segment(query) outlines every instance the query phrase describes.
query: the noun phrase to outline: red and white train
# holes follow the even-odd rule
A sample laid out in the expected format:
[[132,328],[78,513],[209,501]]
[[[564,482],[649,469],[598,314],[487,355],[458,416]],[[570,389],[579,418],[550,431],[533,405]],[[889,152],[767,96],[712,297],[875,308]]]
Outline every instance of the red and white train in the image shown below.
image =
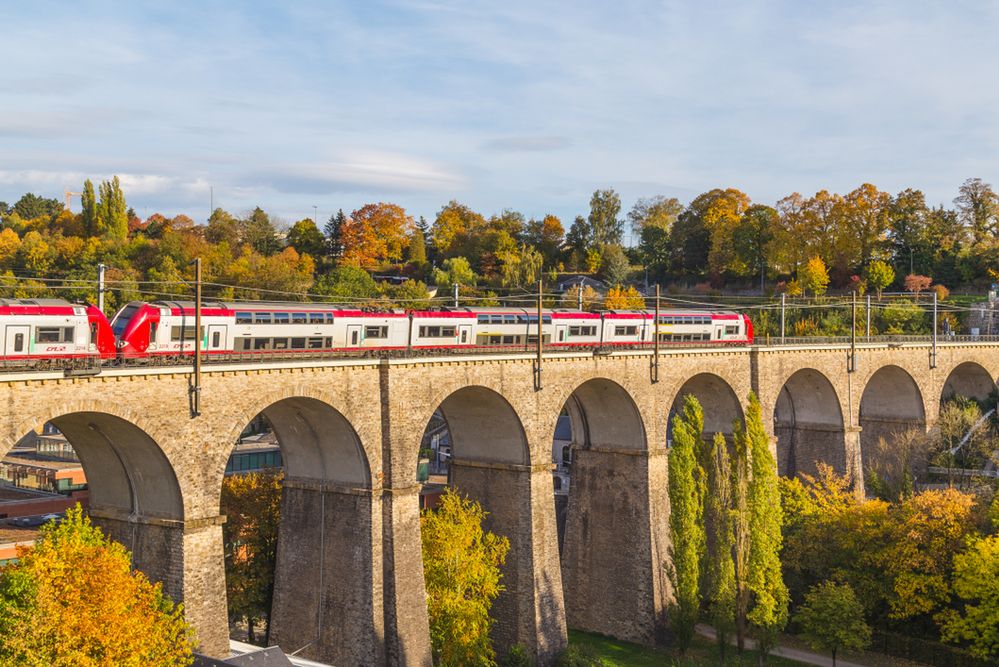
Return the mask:
[[[54,361],[70,358],[96,357],[102,360],[175,360],[194,354],[196,335],[200,337],[205,355],[257,356],[366,351],[438,351],[478,349],[520,351],[533,350],[537,344],[538,316],[536,310],[517,308],[445,308],[427,311],[368,311],[337,305],[312,303],[256,302],[237,303],[203,302],[201,330],[196,333],[194,302],[132,302],[121,308],[109,324],[98,308],[56,300],[0,300],[0,326],[4,331],[4,361]],[[754,340],[749,317],[730,311],[662,310],[657,328],[653,311],[608,311],[596,313],[564,309],[548,309],[542,311],[541,334],[545,348],[651,348],[655,329],[662,344],[677,345],[721,344],[746,345]]]

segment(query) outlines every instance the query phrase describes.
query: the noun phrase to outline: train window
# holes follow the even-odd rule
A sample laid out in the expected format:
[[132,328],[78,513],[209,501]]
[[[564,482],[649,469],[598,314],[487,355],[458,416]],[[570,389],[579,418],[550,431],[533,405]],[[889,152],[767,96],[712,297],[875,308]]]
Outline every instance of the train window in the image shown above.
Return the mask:
[[306,313],[291,313],[292,324],[304,324],[308,323],[308,318]]
[[507,345],[516,343],[519,337],[515,337],[511,335],[504,335],[502,339],[503,344]]
[[290,321],[290,313],[274,313],[275,324],[288,324]]
[[504,324],[517,324],[517,319],[516,315],[504,315],[503,318]]
[[270,349],[270,338],[254,338],[253,341],[253,350],[263,350]]
[[725,326],[725,335],[736,335],[740,332],[738,326]]
[[308,315],[310,324],[322,324],[325,318],[323,313],[311,313]]
[[213,332],[212,337],[212,347],[217,349],[220,345],[220,332]]
[[326,337],[325,340],[325,344],[327,348],[332,348],[333,346],[333,338],[331,337]]
[[325,313],[325,320],[327,324],[332,324],[334,321],[334,317],[333,313]]
[[490,316],[481,314],[477,316],[477,323],[480,324],[489,324],[490,322]]
[[568,329],[570,336],[592,336],[596,335],[596,326],[570,326]]
[[441,338],[454,337],[456,334],[456,327],[452,326],[421,326],[419,329],[419,336],[422,338]]
[[308,338],[308,349],[323,349],[323,338],[319,337]]
[[350,331],[350,345],[357,345],[359,341],[358,342],[359,331],[355,329]]
[[365,338],[381,338],[383,339],[388,337],[388,326],[365,326]]
[[632,336],[637,335],[637,326],[615,326],[615,336]]
[[247,338],[242,338],[235,341],[235,345],[236,351],[245,351],[251,349],[251,339]]
[[710,325],[711,323],[711,317],[709,316],[704,316],[700,318],[700,324]]
[[287,349],[289,340],[286,338],[273,338],[273,349]]
[[235,312],[235,324],[253,324],[253,315],[249,312]]
[[156,338],[158,330],[158,322],[152,321],[149,324],[149,339],[151,343],[156,341]]
[[[527,335],[527,343],[535,345],[537,344],[537,335],[536,334],[532,335]],[[548,344],[550,341],[550,336],[547,334],[543,334],[542,339],[542,344]],[[518,341],[519,343],[519,336]]]
[[273,318],[272,313],[266,312],[257,312],[253,314],[253,322],[256,324],[270,324],[273,322]]
[[[175,326],[171,327],[171,341],[180,341],[182,340],[186,342],[193,341],[195,337],[196,333],[195,327],[192,324],[187,326]],[[204,333],[204,326],[201,329],[202,338]]]
[[291,338],[291,349],[306,349],[306,338]]
[[74,329],[73,327],[36,327],[35,343],[57,343],[72,342]]
[[24,333],[16,333],[14,339],[14,352],[23,352],[24,348]]

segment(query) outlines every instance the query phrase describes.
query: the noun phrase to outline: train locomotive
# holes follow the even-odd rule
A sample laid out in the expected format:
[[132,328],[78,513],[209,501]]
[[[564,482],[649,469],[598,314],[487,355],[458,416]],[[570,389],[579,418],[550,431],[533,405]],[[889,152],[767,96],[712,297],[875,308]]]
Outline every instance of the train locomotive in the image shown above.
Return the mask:
[[[200,332],[195,329],[195,303],[178,301],[131,302],[123,306],[109,323],[98,308],[54,299],[36,300],[0,300],[0,327],[4,333],[3,365],[54,367],[69,359],[88,358],[104,364],[128,362],[169,363],[194,355],[196,336],[206,357],[249,358],[305,355],[321,353],[441,353],[478,350],[520,352],[536,349],[538,330],[538,310],[506,307],[460,307],[410,311],[398,310],[369,311],[342,305],[313,303],[203,301]],[[754,341],[750,318],[732,311],[661,310],[657,326],[653,310],[591,312],[555,308],[541,311],[541,342],[546,349],[578,350],[652,347],[657,331],[660,344],[673,346],[746,345]]]

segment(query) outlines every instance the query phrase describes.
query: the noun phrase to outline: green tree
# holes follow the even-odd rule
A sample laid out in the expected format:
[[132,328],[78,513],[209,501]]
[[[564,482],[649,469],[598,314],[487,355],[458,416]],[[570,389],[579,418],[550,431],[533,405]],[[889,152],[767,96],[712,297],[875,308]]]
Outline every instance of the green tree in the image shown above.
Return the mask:
[[410,235],[407,256],[408,262],[418,268],[422,268],[427,263],[426,240],[423,232],[419,227],[415,227]]
[[706,594],[709,612],[717,634],[718,645],[723,658],[729,642],[729,636],[735,621],[736,585],[733,553],[735,542],[732,501],[732,474],[728,446],[723,434],[716,433],[709,451],[706,469],[706,488],[704,504],[704,524],[706,528]]
[[746,575],[752,602],[746,618],[753,626],[763,656],[768,653],[787,621],[789,597],[782,575],[780,558],[783,518],[776,466],[770,451],[769,442],[763,423],[761,406],[755,394],[750,391],[746,417],[745,436],[749,451],[751,474],[748,486],[747,503],[749,514],[749,548]]
[[99,226],[98,215],[98,208],[94,188],[92,181],[88,178],[84,183],[83,190],[81,194],[82,221],[84,232],[87,236],[93,236],[97,235]]
[[692,642],[701,604],[700,585],[702,556],[705,546],[705,537],[703,523],[703,481],[697,458],[703,427],[703,414],[700,404],[693,395],[684,395],[682,412],[674,417],[672,425],[672,445],[668,453],[670,514],[669,521],[671,543],[667,568],[674,592],[670,615],[680,651],[684,653]]
[[593,248],[594,240],[591,227],[587,221],[581,216],[577,216],[570,228],[566,236],[566,244],[571,254],[572,263],[575,269],[584,271],[587,270],[586,263],[587,253]]
[[999,197],[990,184],[984,182],[979,178],[972,178],[966,180],[960,187],[958,197],[954,199],[954,203],[957,207],[960,220],[971,233],[975,244],[980,243],[987,238],[994,236],[999,229]]
[[488,614],[493,602],[502,590],[500,567],[504,562],[510,546],[507,538],[483,530],[482,523],[486,515],[479,503],[463,497],[457,492],[449,489],[441,496],[436,509],[423,511],[420,518],[423,562],[432,648],[436,664],[443,667],[490,666],[495,665],[495,654],[489,634],[493,622]]
[[378,292],[378,285],[367,271],[358,267],[350,266],[338,266],[319,279],[313,287],[315,293],[336,300],[341,299],[349,301],[374,298]]
[[620,196],[613,189],[595,190],[590,201],[590,211],[587,221],[591,230],[593,242],[601,246],[621,243],[623,232],[623,220],[619,219],[621,208]]
[[246,219],[241,222],[243,240],[247,243],[258,253],[265,256],[274,255],[280,248],[280,244],[277,238],[276,230],[267,213],[257,205]]
[[803,290],[810,292],[817,297],[825,293],[830,281],[828,271],[824,262],[820,257],[816,256],[808,260],[804,267],[799,270],[798,279]]
[[216,208],[209,217],[205,233],[206,240],[214,244],[226,243],[231,250],[237,250],[242,240],[242,231],[240,222],[232,215],[221,208]]
[[826,581],[815,586],[806,594],[804,603],[795,615],[802,628],[802,634],[813,649],[830,651],[834,667],[839,649],[862,649],[871,642],[871,630],[864,619],[864,609],[849,584]]
[[113,240],[125,240],[128,235],[128,226],[127,207],[124,194],[121,188],[118,176],[114,176],[111,181],[103,181],[99,187],[100,198],[97,205],[98,219],[98,229],[105,236]]
[[866,272],[866,278],[869,286],[875,289],[878,299],[881,299],[882,291],[893,283],[895,278],[895,270],[887,263],[880,260],[873,260],[867,267]]
[[634,205],[628,215],[634,233],[640,237],[644,230],[651,227],[664,231],[668,234],[684,207],[676,198],[669,198],[659,195],[649,198],[641,198]]
[[748,439],[744,426],[737,422],[733,437],[734,460],[731,466],[732,484],[732,518],[734,543],[733,556],[735,583],[735,625],[737,645],[740,654],[745,648],[745,640],[747,632],[747,617],[750,605],[751,594],[748,571],[749,566],[751,517],[749,505],[749,486],[750,472]]
[[477,282],[477,277],[469,264],[468,260],[463,257],[454,257],[444,261],[442,267],[434,270],[434,281],[439,289],[450,290],[454,284],[465,286],[474,286]]
[[347,222],[347,218],[342,209],[339,209],[337,213],[331,216],[324,227],[323,233],[326,238],[327,248],[327,257],[331,265],[336,263],[342,257],[343,251],[343,230]]
[[940,614],[942,639],[952,643],[968,642],[971,653],[983,659],[992,659],[999,654],[999,536],[993,535],[973,541],[967,551],[954,557],[953,585],[954,593],[964,602],[962,611],[951,609]]
[[600,275],[608,284],[621,284],[626,280],[630,271],[630,264],[621,246],[617,245],[607,245],[602,248],[601,256]]
[[12,212],[24,220],[30,220],[36,218],[50,218],[55,216],[64,209],[64,205],[57,199],[50,199],[41,197],[29,192],[22,196],[13,206]]
[[524,235],[525,242],[534,247],[542,254],[545,266],[555,267],[558,263],[562,253],[562,248],[564,241],[565,231],[561,221],[557,216],[549,214],[540,220],[531,220],[527,223]]
[[318,260],[324,256],[326,240],[313,220],[306,218],[295,223],[287,233],[286,241],[287,245],[293,247],[300,254],[307,254]]
[[121,545],[108,539],[85,517],[78,504],[66,512],[65,520],[45,524],[33,548],[18,548],[18,562],[0,568],[0,664],[39,667],[96,667],[106,665],[137,667],[148,665],[185,666],[192,663],[193,633],[184,620],[181,605],[176,605],[163,593],[161,583],[152,584],[142,573],[132,570],[130,553]]
[[271,603],[273,594],[283,474],[279,471],[264,471],[226,476],[223,482],[221,497],[221,512],[227,517],[223,529],[227,598],[230,619],[247,622],[249,642],[256,643],[255,624],[265,619],[263,645],[269,645]]

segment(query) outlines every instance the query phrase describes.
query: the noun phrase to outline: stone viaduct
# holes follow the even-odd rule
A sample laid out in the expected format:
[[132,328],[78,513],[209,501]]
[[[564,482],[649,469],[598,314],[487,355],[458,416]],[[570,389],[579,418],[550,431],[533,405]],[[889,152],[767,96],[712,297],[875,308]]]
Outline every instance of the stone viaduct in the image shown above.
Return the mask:
[[[452,481],[488,509],[490,528],[510,538],[503,593],[493,607],[497,649],[521,643],[544,665],[566,645],[566,625],[649,644],[661,637],[670,590],[664,571],[668,545],[667,426],[670,412],[683,394],[694,393],[704,406],[706,431],[730,433],[750,389],[759,395],[783,475],[813,471],[820,460],[856,476],[880,435],[913,427],[927,430],[937,417],[941,398],[953,393],[984,398],[993,390],[999,371],[999,344],[941,343],[934,358],[929,344],[859,344],[852,372],[848,345],[665,350],[654,383],[649,352],[545,355],[540,388],[535,388],[531,355],[459,356],[429,359],[353,359],[205,367],[201,416],[192,417],[189,401],[190,368],[111,369],[95,377],[66,378],[51,372],[0,376],[0,456],[31,429],[51,420],[76,448],[90,483],[92,517],[133,552],[134,564],[184,604],[204,652],[225,656],[228,644],[220,491],[227,459],[241,430],[260,412],[272,423],[282,449],[286,470],[272,616],[272,639],[287,651],[341,665],[431,665],[421,558],[416,470],[421,437],[433,412],[440,407],[450,427],[454,449]],[[573,419],[574,462],[563,552],[558,549],[552,483],[552,436],[563,408]]]

